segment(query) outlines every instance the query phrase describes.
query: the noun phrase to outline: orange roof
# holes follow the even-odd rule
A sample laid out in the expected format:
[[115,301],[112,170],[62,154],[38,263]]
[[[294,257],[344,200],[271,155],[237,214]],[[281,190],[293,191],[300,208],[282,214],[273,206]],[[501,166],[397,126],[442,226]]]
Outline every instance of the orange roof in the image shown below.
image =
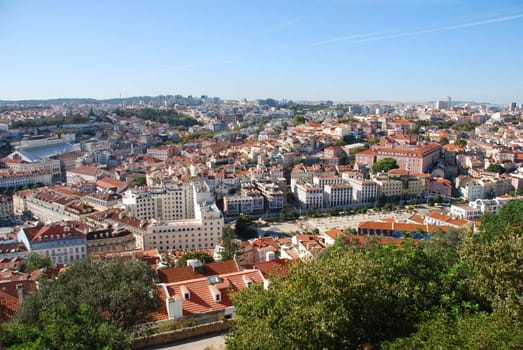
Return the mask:
[[194,271],[192,266],[177,267],[159,270],[158,271],[159,279],[161,283],[172,283],[185,281],[215,275],[230,273],[239,271],[239,268],[234,260],[229,260],[227,261],[204,264],[200,270]]
[[356,154],[358,155],[364,155],[375,156],[377,153],[374,151],[369,149],[367,150],[362,151],[358,153]]
[[333,239],[337,239],[338,237],[342,236],[342,237],[346,235],[344,231],[340,229],[334,228],[335,229],[326,230],[325,233],[328,236]]
[[108,189],[113,188],[119,188],[124,186],[128,183],[121,181],[119,181],[108,177],[104,177],[102,178],[95,183],[99,187]]
[[248,269],[253,269],[260,270],[264,277],[278,276],[287,277],[289,272],[287,265],[293,263],[293,261],[286,259],[278,259],[274,260],[249,264],[243,266]]
[[[200,314],[213,311],[221,310],[233,305],[229,294],[249,287],[249,283],[262,283],[264,280],[260,270],[244,270],[242,271],[227,274],[219,275],[216,283],[212,283],[207,277],[184,281],[171,283],[166,285],[169,296],[182,300],[183,314],[185,315]],[[220,294],[220,300],[217,301],[213,294]],[[188,292],[190,298],[184,299],[185,292]]]
[[408,218],[411,221],[413,221],[417,223],[422,224],[424,223],[424,218],[421,216],[417,214],[415,214]]

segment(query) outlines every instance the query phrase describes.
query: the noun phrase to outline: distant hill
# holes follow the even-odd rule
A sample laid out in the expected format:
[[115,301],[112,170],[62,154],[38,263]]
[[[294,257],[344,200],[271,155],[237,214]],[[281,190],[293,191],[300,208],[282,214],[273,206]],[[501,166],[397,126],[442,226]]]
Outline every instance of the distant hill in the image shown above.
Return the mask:
[[[11,105],[34,106],[78,104],[98,105],[105,104],[117,105],[126,104],[137,104],[141,103],[148,104],[161,104],[166,100],[172,101],[174,97],[173,95],[162,95],[158,96],[138,96],[123,98],[97,99],[89,98],[67,98],[45,99],[11,100],[0,100],[0,106],[5,105]],[[412,101],[396,101],[374,100],[367,100],[365,101],[345,101],[344,104],[379,105],[415,104],[434,105],[435,101],[418,102]],[[466,104],[479,105],[496,105],[489,102],[461,101],[452,101],[452,105],[462,105]],[[318,103],[320,102],[304,101],[300,101],[303,103]]]
[[151,102],[156,102],[165,100],[167,98],[171,98],[174,96],[134,96],[136,97],[103,99],[83,98],[67,98],[45,99],[12,100],[0,100],[0,105],[19,105],[28,106],[51,105],[83,104],[98,105],[105,104],[111,104],[118,105],[123,103],[126,104],[137,104],[141,102],[148,104]]

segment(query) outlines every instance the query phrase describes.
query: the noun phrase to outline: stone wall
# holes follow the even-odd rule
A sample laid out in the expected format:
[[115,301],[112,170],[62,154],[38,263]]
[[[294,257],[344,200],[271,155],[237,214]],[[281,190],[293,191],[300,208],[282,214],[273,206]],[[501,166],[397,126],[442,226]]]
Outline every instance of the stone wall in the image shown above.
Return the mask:
[[183,340],[190,338],[218,332],[222,332],[230,329],[232,325],[232,322],[222,321],[221,321],[185,328],[164,333],[156,334],[144,337],[138,337],[133,340],[132,349],[142,349],[167,343]]

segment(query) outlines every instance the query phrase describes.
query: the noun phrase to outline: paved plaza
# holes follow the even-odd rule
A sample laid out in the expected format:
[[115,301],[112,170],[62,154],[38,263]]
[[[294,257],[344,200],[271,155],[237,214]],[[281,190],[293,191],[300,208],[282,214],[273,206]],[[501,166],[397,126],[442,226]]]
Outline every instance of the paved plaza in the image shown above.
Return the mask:
[[357,229],[359,223],[365,221],[376,221],[381,219],[392,218],[399,222],[405,222],[412,215],[417,214],[423,217],[435,208],[417,208],[415,212],[409,212],[406,210],[402,210],[387,212],[380,212],[376,213],[371,210],[364,214],[356,214],[348,215],[313,218],[308,218],[302,217],[292,221],[273,223],[259,229],[260,232],[275,234],[290,234],[318,228],[322,232],[329,229],[336,228],[342,229],[351,228]]

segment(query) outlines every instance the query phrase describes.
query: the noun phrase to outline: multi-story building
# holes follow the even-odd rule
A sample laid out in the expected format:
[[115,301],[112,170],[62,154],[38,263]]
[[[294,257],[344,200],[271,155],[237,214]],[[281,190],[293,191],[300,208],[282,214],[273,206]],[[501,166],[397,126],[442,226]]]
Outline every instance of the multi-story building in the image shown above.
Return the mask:
[[457,188],[463,198],[470,202],[480,199],[492,198],[506,194],[512,190],[511,178],[503,177],[484,177],[482,178],[460,178],[459,182],[456,182]]
[[84,198],[85,203],[91,206],[96,210],[103,211],[109,209],[118,205],[122,204],[122,196],[116,193],[104,192],[103,193],[97,192],[98,193],[93,193],[86,196]]
[[161,160],[165,160],[169,158],[171,158],[175,155],[179,153],[175,145],[165,145],[165,146],[161,146],[147,149],[147,154]]
[[440,157],[441,153],[441,145],[438,143],[430,142],[417,145],[402,145],[388,144],[383,146],[379,145],[373,146],[371,150],[364,151],[356,154],[356,164],[365,164],[371,166],[376,162],[386,158],[394,158],[400,168],[413,173],[427,173]]
[[[134,235],[137,249],[156,249],[163,251],[178,249],[204,249],[213,247],[221,240],[224,222],[223,215],[214,203],[214,198],[207,188],[197,183],[182,185],[187,191],[183,201],[176,195],[162,195],[156,204],[154,193],[144,202],[138,201],[134,204],[126,206],[127,210],[117,209],[112,209],[92,215],[86,219],[87,223],[94,227],[102,227],[108,223],[128,230]],[[171,206],[171,214],[167,213],[162,216],[145,219],[155,212],[160,212],[157,206]],[[143,216],[139,218],[132,213],[132,206],[144,205],[148,209],[139,211]],[[185,216],[173,220],[172,217],[178,218],[180,213],[175,210],[179,206],[185,206],[182,212]]]
[[352,186],[353,202],[362,204],[374,202],[377,198],[378,194],[378,188],[377,183],[371,180],[367,180],[359,178],[354,178],[346,177],[346,181]]
[[157,219],[158,220],[179,220],[190,217],[188,209],[191,188],[187,185],[176,184],[172,183],[168,183],[161,187],[147,188],[135,188],[129,189],[123,193],[122,202],[129,210],[133,216],[141,220]]
[[204,201],[200,203],[195,203],[195,218],[191,219],[167,221],[163,222],[153,221],[147,227],[142,237],[144,249],[157,249],[161,251],[180,249],[204,249],[214,247],[221,239],[223,233],[224,219],[221,212],[214,203]]
[[43,221],[48,222],[60,221],[67,217],[65,210],[67,206],[75,201],[75,199],[57,194],[56,192],[45,189],[44,190],[36,191],[26,197],[26,208],[36,217]]
[[115,225],[115,227],[108,227],[110,228],[91,231],[86,234],[87,253],[90,255],[96,253],[103,253],[135,250],[136,244],[134,236],[129,230],[122,229]]
[[341,184],[343,183],[343,179],[341,177],[337,176],[314,176],[313,179],[313,184],[323,189],[327,185],[332,185]]
[[347,184],[330,184],[324,186],[324,198],[325,206],[329,208],[343,208],[352,205],[353,201],[353,190],[351,185]]
[[280,187],[276,184],[270,181],[257,181],[256,186],[260,191],[264,199],[264,204],[267,211],[272,212],[278,212],[282,210],[284,205],[285,200],[283,191],[281,191]]
[[223,197],[224,205],[224,214],[229,217],[233,217],[237,216],[241,214],[260,214],[264,212],[264,199],[262,195],[258,193],[248,194],[242,194],[241,195],[225,196]]
[[295,193],[294,193],[302,209],[314,209],[323,208],[324,203],[323,202],[323,191],[320,187],[316,186],[306,183],[307,184],[300,184],[296,185],[296,189]]
[[452,185],[451,181],[443,178],[429,178],[427,181],[427,192],[430,193],[438,194],[442,196],[446,196],[448,197],[452,195]]
[[425,192],[426,186],[425,178],[418,176],[411,176],[407,174],[394,174],[392,172],[384,174],[378,174],[373,180],[378,184],[378,194],[387,198],[405,199],[419,197]]
[[71,222],[59,222],[46,225],[42,225],[34,227],[24,227],[19,230],[17,234],[17,239],[25,245],[28,251],[50,256],[53,264],[66,264],[86,257],[87,252],[86,245],[86,234],[78,228],[80,223],[69,221]]
[[0,222],[2,221],[9,220],[14,216],[13,199],[11,196],[5,195],[1,195],[0,193]]
[[17,171],[10,169],[0,171],[0,188],[15,188],[25,186],[38,184],[45,185],[52,185],[53,183],[52,175],[50,171],[46,170],[21,171]]
[[47,173],[51,173],[51,185],[63,178],[62,169],[63,171],[60,160],[54,159],[46,159],[39,161],[35,162],[31,162],[20,159],[15,155],[13,155],[14,159],[7,158],[3,158],[0,162],[4,167],[13,171],[14,172],[24,172]]

